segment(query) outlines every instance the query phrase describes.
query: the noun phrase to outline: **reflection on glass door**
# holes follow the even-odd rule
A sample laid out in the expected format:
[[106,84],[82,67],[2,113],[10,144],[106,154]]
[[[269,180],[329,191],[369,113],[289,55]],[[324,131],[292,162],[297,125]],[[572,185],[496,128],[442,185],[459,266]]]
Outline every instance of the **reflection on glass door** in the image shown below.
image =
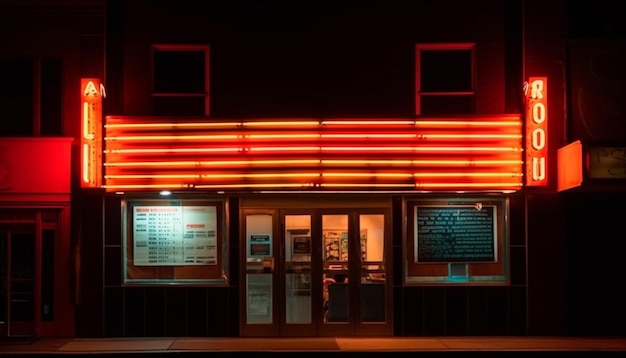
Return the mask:
[[276,249],[274,243],[274,226],[275,215],[271,213],[251,213],[244,215],[245,244],[245,266],[243,286],[244,308],[242,316],[242,335],[278,335],[278,328],[276,316],[276,277],[274,262]]
[[323,295],[324,299],[323,306],[325,323],[347,323],[349,319],[350,292],[348,284],[349,276],[350,254],[348,236],[348,220],[349,216],[345,214],[339,215],[322,215],[322,235],[323,251],[322,255],[323,265]]
[[386,273],[384,255],[385,250],[384,239],[384,225],[385,217],[381,214],[361,214],[359,217],[359,247],[361,255],[360,270],[360,318],[361,322],[385,322],[387,318],[386,308],[387,290]]
[[283,260],[284,274],[280,274],[284,278],[284,306],[284,323],[281,327],[282,335],[310,335],[314,334],[312,303],[312,299],[314,292],[312,285],[312,260],[313,246],[311,224],[311,215],[284,215],[284,234]]

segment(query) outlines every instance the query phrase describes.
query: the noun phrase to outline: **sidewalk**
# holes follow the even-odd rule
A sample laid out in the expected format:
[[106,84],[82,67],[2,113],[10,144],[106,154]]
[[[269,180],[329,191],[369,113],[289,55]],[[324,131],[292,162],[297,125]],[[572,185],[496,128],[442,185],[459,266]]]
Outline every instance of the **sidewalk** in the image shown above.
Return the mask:
[[[546,337],[448,337],[434,338],[412,337],[350,337],[346,338],[330,337],[283,338],[193,337],[175,337],[173,338],[104,338],[100,339],[84,338],[62,339],[47,338],[30,340],[24,339],[5,341],[0,340],[0,355],[20,355],[47,356],[53,354],[58,357],[64,354],[73,356],[103,354],[109,355],[116,354],[140,353],[161,354],[176,354],[179,358],[182,353],[239,353],[245,352],[270,353],[274,356],[278,353],[310,352],[317,353],[352,353],[385,352],[385,356],[410,352],[412,356],[421,351],[420,357],[463,352],[466,358],[471,351],[482,357],[489,353],[515,353],[516,358],[523,355],[519,353],[529,353],[523,356],[558,357],[568,356],[585,357],[626,357],[626,338]],[[211,354],[212,358],[219,355]]]

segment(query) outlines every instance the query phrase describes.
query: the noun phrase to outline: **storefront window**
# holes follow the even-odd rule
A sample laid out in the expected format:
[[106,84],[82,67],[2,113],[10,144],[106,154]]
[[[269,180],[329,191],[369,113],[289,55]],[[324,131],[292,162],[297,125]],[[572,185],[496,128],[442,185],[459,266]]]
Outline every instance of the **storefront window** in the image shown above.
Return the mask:
[[191,284],[224,284],[228,282],[226,258],[226,243],[224,226],[224,204],[220,201],[176,200],[139,200],[126,202],[123,226],[125,239],[124,280],[125,284],[168,284],[172,283]]
[[508,208],[505,199],[482,198],[450,199],[439,199],[407,201],[407,235],[405,248],[406,260],[405,283],[435,283],[458,284],[487,283],[500,283],[504,284],[508,282],[507,263],[507,225],[505,212]]

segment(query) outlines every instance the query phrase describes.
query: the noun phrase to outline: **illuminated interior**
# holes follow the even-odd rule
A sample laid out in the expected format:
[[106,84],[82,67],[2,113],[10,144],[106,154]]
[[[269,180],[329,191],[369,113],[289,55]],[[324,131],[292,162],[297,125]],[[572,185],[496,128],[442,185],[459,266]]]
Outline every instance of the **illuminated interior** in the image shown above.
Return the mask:
[[194,190],[308,190],[319,191],[327,190],[474,191],[516,191],[523,186],[523,152],[522,123],[519,115],[500,115],[429,119],[354,119],[230,120],[116,116],[106,116],[103,164],[104,168],[104,188],[109,192],[151,190],[189,191]]

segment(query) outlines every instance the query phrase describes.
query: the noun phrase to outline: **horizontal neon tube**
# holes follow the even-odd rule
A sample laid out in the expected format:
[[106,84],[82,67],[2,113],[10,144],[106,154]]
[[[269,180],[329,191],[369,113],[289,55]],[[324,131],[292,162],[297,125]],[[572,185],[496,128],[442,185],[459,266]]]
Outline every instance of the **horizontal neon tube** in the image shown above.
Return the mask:
[[389,151],[412,152],[420,151],[439,152],[443,152],[459,151],[463,152],[470,151],[520,151],[524,150],[520,147],[463,146],[455,147],[450,146],[426,147],[413,146],[409,147],[404,146],[402,147],[389,146],[381,147],[371,146],[357,147],[353,146],[339,147],[335,146],[331,147],[317,146],[283,146],[281,147],[221,147],[205,148],[194,147],[186,148],[138,148],[128,149],[124,148],[103,150],[103,152],[112,154],[119,153],[177,153],[200,152],[243,152],[247,151],[254,152],[261,152],[310,151],[325,151],[350,152],[348,151],[361,152],[367,151],[373,153],[377,151]]
[[197,167],[204,166],[208,167],[223,166],[252,166],[275,165],[311,165],[334,166],[356,166],[360,165],[377,166],[448,166],[453,167],[464,166],[470,166],[474,167],[483,166],[514,166],[523,164],[523,160],[414,160],[327,160],[323,159],[301,160],[255,160],[237,161],[217,159],[213,161],[164,161],[142,162],[112,162],[104,163],[104,167],[117,168],[126,167],[130,168],[135,167]]
[[197,129],[226,127],[241,127],[241,122],[194,122],[176,123],[172,122],[162,123],[152,123],[108,123],[104,125],[105,128],[110,130],[121,129],[143,129],[156,128],[160,129],[167,128],[177,129],[181,128],[188,129],[192,129],[199,128]]
[[246,121],[241,123],[242,126],[251,127],[261,126],[280,127],[291,127],[295,126],[298,127],[306,127],[317,126],[321,125],[319,121]]
[[246,134],[238,133],[214,135],[202,134],[191,135],[175,134],[159,135],[153,134],[133,135],[135,136],[123,135],[109,135],[105,137],[105,141],[114,142],[128,141],[173,140],[181,141],[190,140],[221,139],[241,140],[242,139],[313,139],[325,138],[336,139],[369,139],[373,138],[382,139],[388,138],[393,139],[403,138],[408,139],[512,139],[518,139],[522,138],[522,134],[492,133],[479,133],[477,134],[467,133],[365,133],[336,133],[332,134],[324,133],[281,133],[259,134]]
[[436,173],[414,173],[413,175],[416,177],[432,177],[436,178],[453,177],[457,177],[461,176],[466,177],[510,177],[523,176],[523,173],[519,172],[492,172],[494,173],[489,172],[485,173],[467,172],[457,172],[453,173],[445,172],[440,172]]
[[268,173],[252,174],[246,173],[224,174],[157,174],[149,173],[147,174],[134,174],[106,175],[105,178],[114,180],[117,179],[216,179],[249,178],[275,178],[308,177],[320,177],[321,173]]
[[103,185],[103,188],[110,189],[183,189],[192,188],[193,186],[182,184],[171,183],[169,184],[123,184],[115,185],[116,184],[109,185]]
[[467,127],[491,127],[495,126],[500,127],[522,127],[522,121],[450,121],[442,120],[440,121],[416,121],[414,126],[421,127],[448,127],[452,126]]
[[323,136],[317,133],[302,134],[290,133],[288,134],[249,134],[243,135],[243,138],[248,139],[291,139],[289,140],[298,139],[304,139],[306,138],[317,139]]
[[131,149],[118,149],[104,150],[103,152],[106,154],[120,154],[143,153],[179,153],[212,152],[241,152],[245,149],[238,147],[224,148],[218,147],[216,148],[167,148]]
[[106,167],[114,168],[129,167],[127,168],[139,167],[196,167],[201,165],[201,162],[195,161],[171,161],[163,162],[159,161],[149,162],[125,162],[109,162],[102,164]]
[[222,185],[218,184],[215,185],[203,184],[196,185],[195,188],[200,189],[222,189],[245,188],[288,188],[286,187],[295,188],[299,188],[314,187],[314,184],[308,184],[286,183],[268,183],[266,184],[226,184]]
[[445,152],[458,151],[462,152],[473,151],[515,151],[522,151],[522,147],[482,147],[474,146],[452,147],[448,146],[444,147],[393,147],[389,146],[385,147],[368,146],[364,147],[356,147],[352,146],[340,147],[296,147],[287,146],[283,147],[253,147],[248,149],[252,152],[260,152],[273,151],[277,152],[286,151],[326,151],[349,152],[347,151],[361,152],[365,151],[373,153],[377,151],[389,151],[412,152],[420,151],[437,152]]
[[251,127],[265,126],[272,127],[295,127],[330,126],[336,125],[341,126],[367,125],[382,126],[395,126],[399,125],[410,126],[427,126],[438,125],[449,126],[453,125],[458,126],[474,126],[509,125],[517,126],[522,124],[521,120],[509,120],[512,116],[502,116],[489,120],[409,120],[307,120],[271,121],[259,120],[233,121],[221,122],[217,121],[207,122],[158,122],[116,123],[116,121],[125,121],[129,119],[125,117],[117,118],[115,117],[107,118],[107,123],[103,126],[108,129],[156,128],[204,128],[227,127],[240,127],[244,126]]
[[409,184],[389,184],[373,183],[369,184],[357,183],[324,183],[320,184],[304,183],[275,183],[253,184],[218,184],[214,185],[208,184],[189,185],[179,184],[146,184],[130,185],[126,184],[116,185],[103,185],[103,188],[120,190],[121,189],[185,189],[190,188],[205,189],[209,188],[214,189],[239,188],[268,188],[289,187],[293,188],[318,187],[337,187],[348,188],[353,187],[358,188],[369,187],[400,188],[462,188],[466,187],[479,188],[492,188],[521,187],[522,183],[515,182],[509,183],[475,183],[459,182],[457,183],[417,183],[413,185]]
[[392,139],[472,139],[522,139],[522,134],[419,134],[415,134],[411,133],[407,134],[396,134],[392,133],[378,134],[367,133],[351,134],[320,134],[314,133],[304,134],[288,133],[286,134],[247,134],[242,137],[246,139],[288,139],[288,140],[309,138],[314,139],[324,139],[328,138],[333,139]]
[[246,173],[226,174],[203,174],[200,176],[204,179],[212,179],[235,178],[276,178],[309,177],[319,177],[320,173],[315,172],[313,173],[273,173],[251,174]]
[[321,173],[321,177],[362,177],[383,178],[411,178],[413,174],[409,173]]
[[416,121],[410,120],[379,120],[375,121],[367,120],[327,120],[321,122],[321,126],[340,125],[350,125],[348,126],[357,125],[377,125],[375,126],[384,125],[414,125]]
[[521,139],[523,135],[519,134],[425,134],[423,135],[417,135],[418,139],[479,139]]
[[405,184],[383,183],[369,183],[365,184],[361,183],[323,183],[318,185],[319,187],[340,188],[348,188],[352,187],[359,188],[375,187],[380,188],[412,188],[415,186],[409,183]]
[[476,183],[460,182],[455,183],[416,183],[415,186],[417,188],[455,188],[470,187],[474,188],[479,187],[493,187],[497,188],[512,187],[520,187],[523,185],[521,182],[499,183]]
[[476,166],[485,165],[489,166],[494,165],[523,165],[523,160],[454,160],[442,159],[440,160],[322,160],[322,164],[341,165],[386,165],[390,164],[395,165],[417,165],[440,166]]
[[243,173],[221,174],[156,174],[152,173],[142,174],[123,174],[105,175],[105,179],[109,180],[130,179],[197,179],[206,179],[210,180],[217,179],[230,179],[249,178],[253,179],[280,178],[317,178],[321,177],[326,178],[373,178],[377,179],[384,178],[398,179],[423,178],[439,178],[462,177],[504,177],[508,178],[513,177],[522,177],[523,173],[509,172],[480,173],[468,172],[446,173],[437,172],[433,173],[357,173],[350,172],[346,173],[322,173],[312,172],[306,173],[299,172],[295,173]]
[[149,135],[127,136],[109,136],[105,137],[105,141],[173,141],[198,140],[221,140],[225,139],[232,140],[236,140],[241,138],[241,135],[231,134],[225,135]]
[[105,179],[199,179],[201,175],[199,174],[155,174],[151,173],[149,174],[141,175],[135,174],[109,175],[105,175]]

